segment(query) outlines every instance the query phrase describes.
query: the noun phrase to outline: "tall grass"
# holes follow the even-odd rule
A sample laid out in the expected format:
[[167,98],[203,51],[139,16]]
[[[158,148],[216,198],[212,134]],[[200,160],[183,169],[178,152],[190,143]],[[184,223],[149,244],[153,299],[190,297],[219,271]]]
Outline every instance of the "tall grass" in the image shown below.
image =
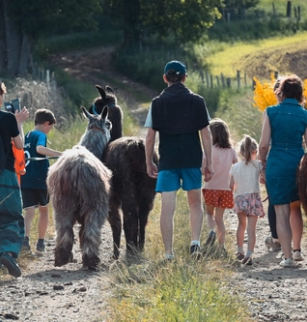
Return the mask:
[[[127,322],[142,321],[150,322],[175,321],[179,322],[214,321],[242,321],[246,322],[250,321],[246,307],[247,303],[241,298],[234,294],[235,290],[230,292],[229,283],[233,268],[233,258],[229,256],[224,257],[217,252],[207,256],[199,262],[191,259],[189,255],[190,234],[189,227],[189,212],[185,192],[179,191],[177,201],[178,201],[175,219],[174,249],[176,258],[173,262],[165,263],[160,261],[163,256],[163,248],[159,230],[158,215],[160,207],[160,196],[157,196],[154,209],[150,216],[148,227],[145,253],[139,262],[126,265],[124,261],[117,264],[112,271],[114,282],[114,289],[113,296],[110,300],[108,321]],[[226,247],[231,248],[232,239],[228,238],[226,242]],[[201,240],[205,239],[205,228]]]

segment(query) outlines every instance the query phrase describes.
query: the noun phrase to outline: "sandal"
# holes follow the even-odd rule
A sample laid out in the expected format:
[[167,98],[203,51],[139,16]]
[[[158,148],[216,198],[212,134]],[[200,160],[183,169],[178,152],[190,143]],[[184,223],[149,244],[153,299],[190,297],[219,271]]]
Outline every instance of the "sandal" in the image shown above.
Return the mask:
[[244,257],[243,262],[242,260],[242,264],[247,265],[253,265],[253,259],[250,257]]

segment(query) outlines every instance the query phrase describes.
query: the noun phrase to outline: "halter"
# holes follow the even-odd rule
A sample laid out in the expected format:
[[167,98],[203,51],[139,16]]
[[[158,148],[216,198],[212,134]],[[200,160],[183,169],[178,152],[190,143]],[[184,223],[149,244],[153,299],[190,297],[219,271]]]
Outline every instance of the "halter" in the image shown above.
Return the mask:
[[[96,107],[94,103],[92,106],[93,113],[96,115],[99,115],[96,110]],[[114,107],[117,105],[113,103],[111,105],[107,105],[109,109],[110,108]]]

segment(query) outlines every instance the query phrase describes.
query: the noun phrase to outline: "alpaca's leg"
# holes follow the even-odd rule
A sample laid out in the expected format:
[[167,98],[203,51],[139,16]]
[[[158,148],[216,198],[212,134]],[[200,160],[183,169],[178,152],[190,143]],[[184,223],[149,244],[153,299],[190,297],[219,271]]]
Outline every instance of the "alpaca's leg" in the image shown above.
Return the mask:
[[151,210],[152,210],[153,206],[152,202],[146,202],[146,200],[142,200],[140,205],[139,208],[139,230],[138,249],[141,251],[143,251],[145,242],[145,229],[148,221],[148,217]]
[[74,240],[74,235],[73,231],[74,219],[73,213],[58,212],[55,208],[54,210],[54,214],[56,230],[56,236],[55,259],[55,266],[62,266],[68,263],[72,258],[72,251]]
[[119,255],[120,242],[122,225],[121,218],[118,206],[118,204],[116,204],[110,200],[109,209],[109,215],[108,220],[111,226],[113,237],[113,248],[114,246],[113,255],[114,259],[118,259]]
[[94,209],[87,214],[83,214],[84,218],[87,217],[82,224],[79,232],[80,242],[80,250],[81,248],[83,266],[85,266],[91,269],[95,269],[100,261],[99,256],[99,247],[101,244],[101,230],[103,222],[102,220],[99,220],[101,216],[101,210],[99,207],[96,209]]
[[132,200],[127,201],[123,201],[122,206],[124,221],[124,230],[125,234],[127,251],[131,253],[135,253],[138,247],[139,226],[138,213],[137,207],[136,203]]

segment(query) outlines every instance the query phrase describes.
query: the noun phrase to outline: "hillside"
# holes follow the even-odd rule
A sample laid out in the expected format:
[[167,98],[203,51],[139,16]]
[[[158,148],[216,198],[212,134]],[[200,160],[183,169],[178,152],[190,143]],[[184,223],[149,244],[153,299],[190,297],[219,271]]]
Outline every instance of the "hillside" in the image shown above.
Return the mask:
[[222,74],[232,77],[236,76],[236,70],[244,71],[251,80],[254,76],[260,79],[269,79],[271,72],[277,71],[281,74],[289,73],[293,73],[303,78],[307,78],[307,43],[305,40],[307,36],[307,32],[302,32],[290,37],[278,37],[266,39],[259,41],[255,41],[240,43],[240,42],[230,45],[225,43],[223,49],[218,52],[211,55],[205,59],[211,68],[211,74],[216,75]]

